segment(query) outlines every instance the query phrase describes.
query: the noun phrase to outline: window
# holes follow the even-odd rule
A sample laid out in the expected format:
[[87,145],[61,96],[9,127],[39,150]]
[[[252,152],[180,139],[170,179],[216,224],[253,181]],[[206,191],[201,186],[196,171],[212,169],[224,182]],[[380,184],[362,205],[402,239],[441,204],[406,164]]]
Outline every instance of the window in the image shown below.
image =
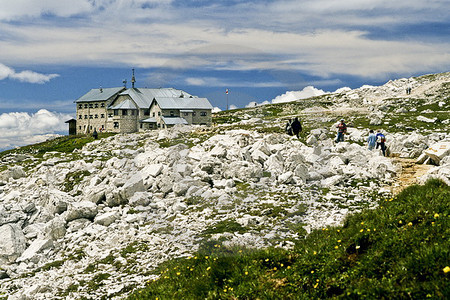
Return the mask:
[[150,114],[150,110],[148,109],[144,109],[144,116],[149,116]]
[[174,116],[174,111],[170,111],[170,116],[174,117],[172,116]]
[[84,108],[88,108],[88,104],[84,104]]
[[119,122],[114,122],[114,128],[119,128]]
[[104,125],[101,125],[101,129],[104,130],[105,129]]
[[110,118],[112,118],[113,114],[109,113],[108,116]]
[[207,116],[207,112],[202,111],[201,113],[200,111],[200,116]]
[[82,119],[82,115],[79,115],[79,119]]
[[80,131],[82,128],[80,124],[79,129]]
[[161,126],[160,122],[159,124],[158,122],[158,128],[162,127]]
[[119,115],[118,110],[114,110],[114,116],[118,116]]
[[196,112],[192,112],[192,116],[196,116]]
[[142,130],[143,127],[143,123],[140,123],[140,127]]
[[135,110],[131,110],[131,115],[135,115]]
[[84,115],[84,119],[87,119],[89,117],[86,115]]
[[101,114],[101,118],[105,118],[105,114]]
[[101,103],[101,107],[104,108],[105,107],[105,103]]
[[155,117],[155,112],[153,112],[152,116]]
[[95,114],[94,118],[95,116],[95,119],[98,119],[98,114]]
[[125,116],[128,114],[127,110],[126,109],[122,109],[122,115]]
[[93,115],[89,115],[89,119],[93,119]]
[[158,115],[159,116],[161,116],[161,112],[159,110]]
[[93,108],[93,104],[89,104],[89,108]]
[[183,114],[184,116],[188,116],[190,114],[188,112],[184,112]]
[[78,108],[81,109],[82,109],[83,105],[82,107],[82,104],[79,104]]
[[95,108],[98,108],[98,103],[95,103]]

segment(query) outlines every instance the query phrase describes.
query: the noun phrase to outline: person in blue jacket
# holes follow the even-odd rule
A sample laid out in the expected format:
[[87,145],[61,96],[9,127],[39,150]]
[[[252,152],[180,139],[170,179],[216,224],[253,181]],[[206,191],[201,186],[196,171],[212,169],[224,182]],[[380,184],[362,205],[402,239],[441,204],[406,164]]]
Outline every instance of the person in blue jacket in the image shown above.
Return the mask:
[[369,135],[367,140],[368,144],[368,148],[369,150],[373,150],[376,144],[377,138],[373,130],[370,130],[369,133]]

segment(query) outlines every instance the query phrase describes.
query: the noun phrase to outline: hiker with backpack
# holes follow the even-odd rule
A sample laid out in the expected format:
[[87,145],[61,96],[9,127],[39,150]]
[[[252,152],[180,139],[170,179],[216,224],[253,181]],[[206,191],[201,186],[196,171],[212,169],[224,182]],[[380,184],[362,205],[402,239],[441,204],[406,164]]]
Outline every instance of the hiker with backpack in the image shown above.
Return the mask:
[[290,119],[289,118],[285,127],[285,131],[288,135],[292,136],[293,135],[292,124],[292,120]]
[[344,133],[345,135],[347,131],[347,127],[345,123],[344,124],[344,119],[341,119],[339,123],[336,127],[337,129],[338,127],[337,137],[335,142],[337,143],[341,141],[344,141]]
[[302,130],[302,127],[300,121],[299,122],[298,117],[295,117],[294,121],[291,124],[293,135],[294,133],[299,140],[299,134]]
[[386,139],[385,135],[380,131],[382,130],[378,130],[376,135],[377,141],[376,149],[378,149],[380,146],[383,156],[386,156],[386,147],[385,145]]

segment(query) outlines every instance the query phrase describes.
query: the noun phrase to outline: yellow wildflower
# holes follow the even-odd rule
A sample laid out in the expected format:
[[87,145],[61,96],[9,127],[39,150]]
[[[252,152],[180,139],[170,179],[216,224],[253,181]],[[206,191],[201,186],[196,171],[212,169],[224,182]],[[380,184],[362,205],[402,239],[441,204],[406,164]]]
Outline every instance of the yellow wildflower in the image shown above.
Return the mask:
[[398,220],[400,221],[397,223],[402,224],[402,220]]
[[179,272],[177,272],[176,275],[178,276],[182,273]]
[[269,260],[268,257],[265,261],[266,262],[270,261]]
[[248,275],[248,272],[246,270],[245,275]]
[[363,232],[364,230],[365,229],[361,229],[360,232]]
[[360,249],[360,246],[359,245],[354,248],[359,249]]
[[336,241],[339,243],[341,243],[341,240]]
[[287,269],[291,269],[291,266],[288,266]]
[[370,232],[370,229],[365,229],[369,232]]
[[447,267],[443,268],[443,272],[446,273],[450,272],[450,267],[449,266],[445,266]]
[[205,259],[209,259],[209,257],[207,256],[205,256]]
[[318,281],[314,286],[314,290],[315,289],[318,287],[319,283]]
[[414,223],[410,222],[409,221],[408,226],[412,226],[413,224]]
[[340,246],[335,246],[335,249],[338,249],[339,247]]
[[439,216],[438,212],[437,214],[436,212],[434,215],[434,218],[438,218]]
[[282,263],[279,265],[282,267],[284,267],[284,264]]
[[276,271],[277,269],[277,267],[274,267],[273,270]]
[[316,255],[318,253],[315,251],[314,250],[313,255]]
[[206,271],[207,270],[208,272],[211,268],[212,267],[207,267]]
[[362,225],[364,225],[364,222],[359,223]]
[[312,275],[314,272],[314,270],[312,270],[311,273]]

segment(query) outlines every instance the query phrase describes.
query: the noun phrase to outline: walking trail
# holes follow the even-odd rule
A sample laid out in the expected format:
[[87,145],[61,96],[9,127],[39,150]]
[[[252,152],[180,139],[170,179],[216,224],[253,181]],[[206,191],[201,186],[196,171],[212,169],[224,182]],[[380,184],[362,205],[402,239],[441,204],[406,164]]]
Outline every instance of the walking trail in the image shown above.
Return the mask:
[[429,169],[433,167],[432,165],[416,164],[415,159],[394,157],[393,162],[401,165],[401,170],[398,176],[397,181],[392,187],[392,193],[395,195],[402,191],[405,188],[411,185],[418,183],[418,179],[422,176],[426,174]]

